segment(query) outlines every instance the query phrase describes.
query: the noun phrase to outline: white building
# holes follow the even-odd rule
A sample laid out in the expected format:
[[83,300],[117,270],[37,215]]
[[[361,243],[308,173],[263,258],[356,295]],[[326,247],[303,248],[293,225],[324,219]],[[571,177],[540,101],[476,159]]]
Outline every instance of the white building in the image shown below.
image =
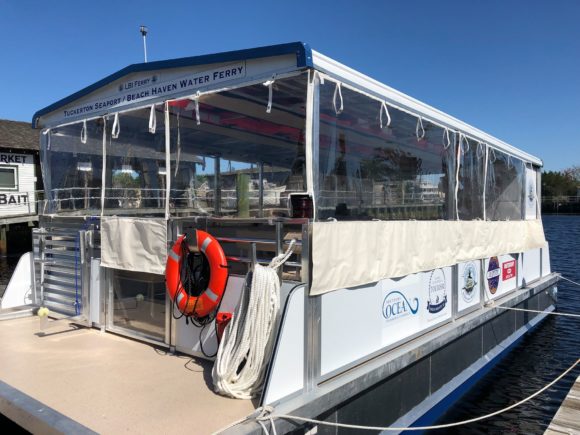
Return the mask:
[[38,220],[36,203],[38,198],[36,192],[39,187],[38,179],[40,175],[38,151],[39,147],[39,136],[38,131],[32,129],[29,123],[5,120],[0,120],[0,255],[6,254],[8,249],[8,240],[12,235],[15,239],[22,240],[19,233],[30,239],[28,225]]

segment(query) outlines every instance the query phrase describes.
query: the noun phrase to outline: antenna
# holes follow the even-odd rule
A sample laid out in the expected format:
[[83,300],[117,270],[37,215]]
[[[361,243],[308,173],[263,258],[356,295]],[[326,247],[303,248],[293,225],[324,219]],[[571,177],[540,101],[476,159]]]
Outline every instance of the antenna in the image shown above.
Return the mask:
[[144,62],[147,63],[147,52],[146,37],[148,32],[148,28],[146,26],[142,25],[140,27],[140,32],[143,38],[144,58]]

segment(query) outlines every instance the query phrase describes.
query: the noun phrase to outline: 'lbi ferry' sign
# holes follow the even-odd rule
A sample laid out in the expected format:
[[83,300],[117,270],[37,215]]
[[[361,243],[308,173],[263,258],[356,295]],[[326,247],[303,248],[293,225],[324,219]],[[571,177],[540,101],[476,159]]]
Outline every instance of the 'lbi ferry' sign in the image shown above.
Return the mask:
[[64,109],[63,114],[65,119],[81,117],[87,117],[93,114],[104,111],[111,112],[124,106],[138,102],[161,97],[169,97],[174,94],[181,95],[188,91],[192,93],[201,88],[206,88],[215,84],[243,78],[246,74],[246,67],[245,62],[237,62],[213,69],[191,73],[180,77],[161,80],[160,76],[155,74],[150,76],[137,78],[117,84],[114,89],[108,96],[99,98],[82,104]]

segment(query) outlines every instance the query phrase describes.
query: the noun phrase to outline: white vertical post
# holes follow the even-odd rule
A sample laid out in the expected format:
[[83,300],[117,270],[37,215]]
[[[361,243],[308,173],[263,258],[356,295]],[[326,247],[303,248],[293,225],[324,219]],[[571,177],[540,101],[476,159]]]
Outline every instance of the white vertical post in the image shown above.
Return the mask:
[[313,70],[308,70],[308,76],[307,91],[306,110],[305,141],[306,177],[307,191],[312,198],[313,206],[313,220],[317,217],[316,203],[317,199],[317,177],[316,177],[318,161],[318,118],[319,104],[318,91],[318,74]]
[[455,170],[456,170],[454,184],[454,194],[455,216],[455,220],[460,220],[459,217],[458,195],[459,191],[459,176],[461,163],[462,149],[462,143],[464,136],[459,132],[459,140],[457,149],[455,155],[455,161],[456,165]]
[[489,148],[487,144],[486,145],[485,151],[484,172],[484,176],[483,197],[483,220],[486,221],[486,191],[488,163]]
[[143,40],[144,58],[144,62],[147,63],[147,54],[146,37],[148,30],[148,29],[146,26],[142,25],[140,27],[140,32],[142,36]]
[[[321,296],[309,296],[310,284],[309,238],[311,225],[307,223],[302,225],[302,242],[303,274],[306,270],[308,274],[306,281],[304,308],[304,391],[309,392],[316,390],[321,370]],[[313,210],[313,220],[317,217],[316,204],[318,190],[317,185],[318,162],[319,126],[319,81],[318,74],[313,70],[309,70],[308,76],[306,110],[305,143],[306,173],[307,191],[312,196]]]
[[170,215],[169,202],[171,183],[170,151],[170,121],[169,104],[166,100],[164,107],[164,112],[165,116],[164,121],[165,135],[165,139],[166,179],[166,186],[165,209],[165,214],[166,220],[169,220]]
[[106,138],[107,140],[106,132],[107,126],[106,121],[106,117],[103,117],[103,125],[102,148],[102,175],[101,184],[102,182],[101,189],[101,217],[103,216],[104,212],[105,199],[106,179]]

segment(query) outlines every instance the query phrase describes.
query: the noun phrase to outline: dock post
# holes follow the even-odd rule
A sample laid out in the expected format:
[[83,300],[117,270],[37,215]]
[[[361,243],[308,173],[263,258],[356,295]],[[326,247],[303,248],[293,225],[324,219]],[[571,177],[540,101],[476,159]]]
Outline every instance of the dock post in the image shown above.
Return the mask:
[[4,256],[8,254],[7,249],[7,225],[0,225],[0,256]]
[[236,196],[238,213],[238,217],[245,218],[250,217],[250,202],[249,191],[250,175],[246,173],[239,172],[236,177]]

